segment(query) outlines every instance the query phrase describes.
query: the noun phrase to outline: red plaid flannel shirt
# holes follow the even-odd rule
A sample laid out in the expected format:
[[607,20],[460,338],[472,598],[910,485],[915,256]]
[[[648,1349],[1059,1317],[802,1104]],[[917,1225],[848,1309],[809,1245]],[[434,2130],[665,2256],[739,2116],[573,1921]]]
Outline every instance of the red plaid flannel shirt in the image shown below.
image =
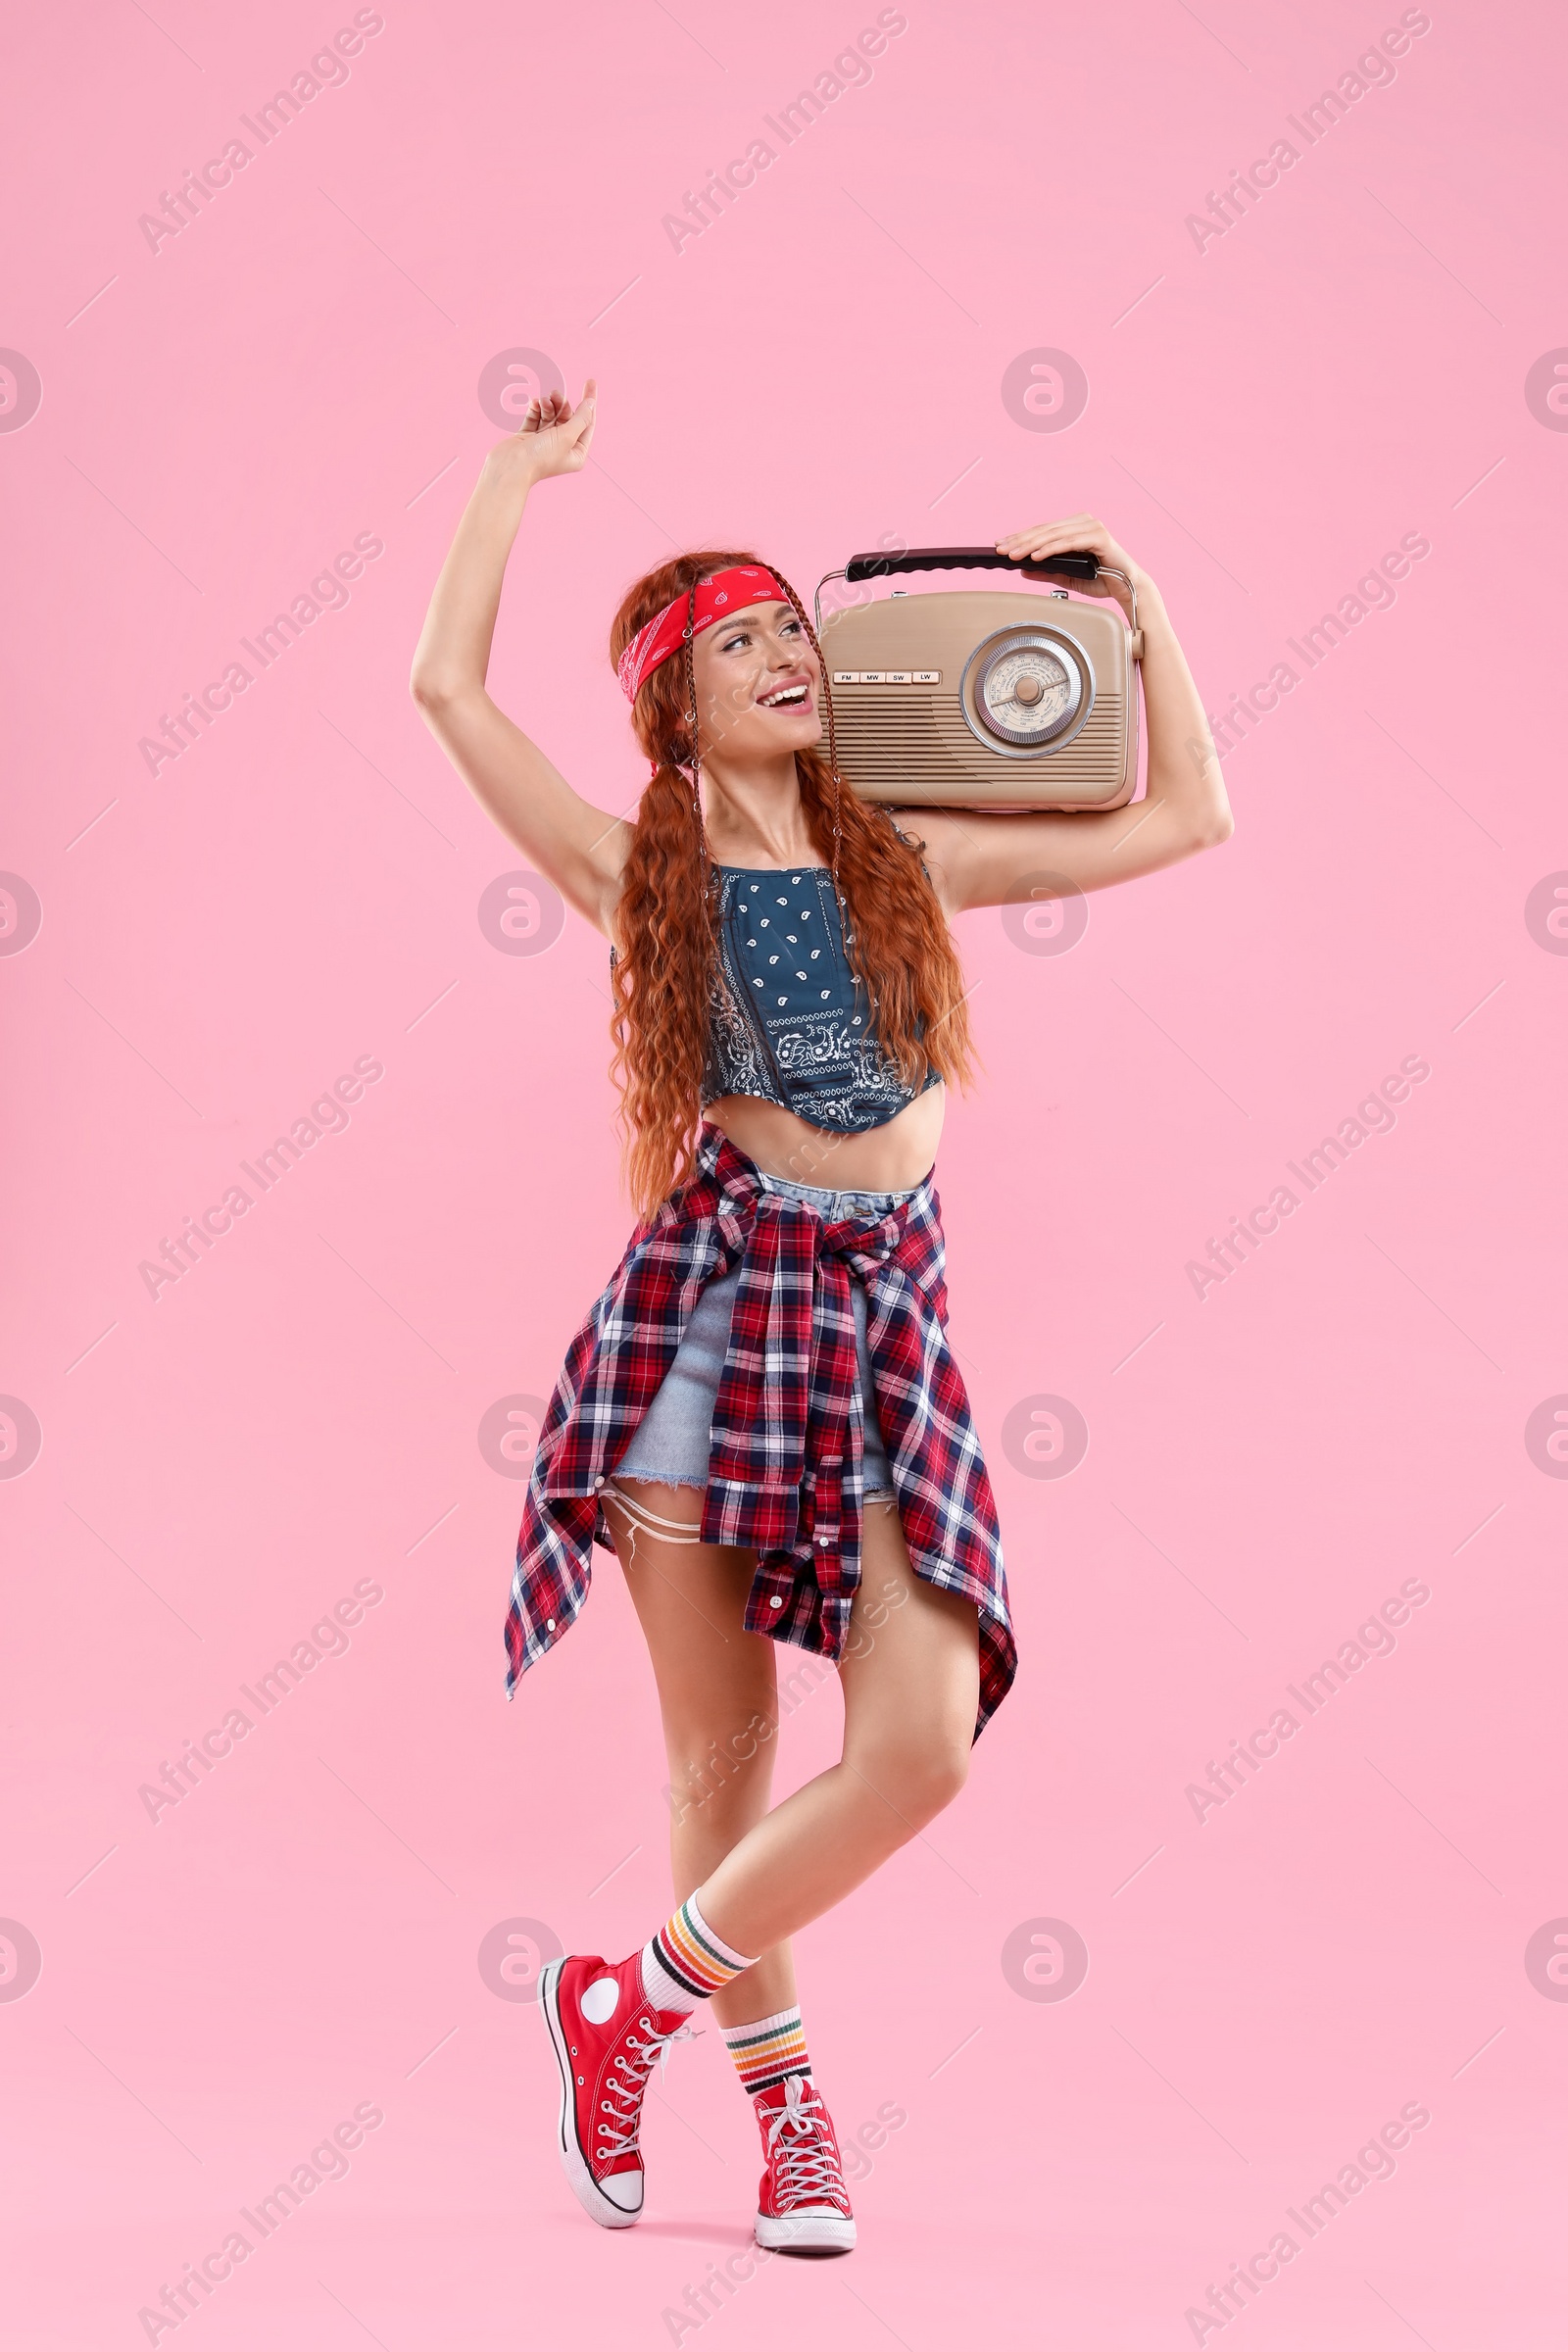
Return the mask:
[[599,1497],[669,1368],[698,1297],[709,1280],[742,1265],[726,1361],[714,1407],[702,1540],[758,1551],[745,1626],[837,1660],[845,1641],[860,1569],[862,1426],[858,1388],[851,1276],[864,1283],[877,1409],[910,1559],[921,1578],[977,1605],[982,1662],[977,1735],[1010,1687],[1016,1664],[995,1502],[960,1375],[948,1347],[944,1243],[933,1180],[888,1213],[828,1224],[803,1203],[765,1189],[756,1166],[713,1127],[704,1128],[693,1179],[643,1226],[571,1345],[544,1421],[527,1494],[506,1631],[509,1691],[572,1623],[588,1594],[592,1542],[612,1546]]

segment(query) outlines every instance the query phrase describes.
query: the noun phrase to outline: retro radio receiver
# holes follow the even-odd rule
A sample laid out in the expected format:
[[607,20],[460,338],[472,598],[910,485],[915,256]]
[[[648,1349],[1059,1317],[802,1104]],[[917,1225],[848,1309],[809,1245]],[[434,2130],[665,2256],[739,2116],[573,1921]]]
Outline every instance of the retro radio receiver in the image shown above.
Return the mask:
[[[1144,651],[1131,582],[1089,553],[1062,554],[1045,567],[1016,563],[988,548],[947,548],[858,556],[817,585],[817,628],[832,696],[841,773],[859,798],[881,802],[1078,810],[1115,808],[1133,798],[1138,770],[1138,665]],[[895,573],[981,568],[1020,572],[1031,581],[1122,579],[1133,600],[1131,630],[1114,604],[1070,600],[1063,586],[1042,597],[1012,589],[905,594],[843,608],[820,623],[820,590],[833,578],[856,584]]]

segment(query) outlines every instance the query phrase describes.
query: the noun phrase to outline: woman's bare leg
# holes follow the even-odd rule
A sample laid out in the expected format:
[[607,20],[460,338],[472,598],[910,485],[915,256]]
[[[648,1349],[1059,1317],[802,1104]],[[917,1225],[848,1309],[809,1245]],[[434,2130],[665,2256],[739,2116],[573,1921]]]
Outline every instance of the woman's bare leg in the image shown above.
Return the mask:
[[[746,1632],[743,1619],[756,1564],[751,1550],[666,1541],[632,1523],[609,1495],[607,1517],[653,1662],[662,1717],[671,1793],[671,1859],[675,1900],[683,1901],[768,1811],[777,1718],[774,1642]],[[777,1939],[769,1946],[737,1946],[761,1955],[755,1966],[712,1997],[710,2007],[719,2026],[740,2025],[792,2008],[797,1995],[789,1943]],[[695,1527],[701,1519],[700,1492],[635,1480],[627,1490],[652,1514]]]
[[[932,1587],[915,1574],[894,1510],[872,1505],[865,1512],[861,1580],[840,1669],[845,1700],[845,1742],[842,1760],[746,1829],[697,1886],[703,1918],[737,1952],[766,1951],[842,1899],[949,1803],[965,1782],[979,1690],[978,1617],[973,1604]],[[754,2016],[786,2005],[783,1999],[761,2008],[754,1997],[748,2005]]]

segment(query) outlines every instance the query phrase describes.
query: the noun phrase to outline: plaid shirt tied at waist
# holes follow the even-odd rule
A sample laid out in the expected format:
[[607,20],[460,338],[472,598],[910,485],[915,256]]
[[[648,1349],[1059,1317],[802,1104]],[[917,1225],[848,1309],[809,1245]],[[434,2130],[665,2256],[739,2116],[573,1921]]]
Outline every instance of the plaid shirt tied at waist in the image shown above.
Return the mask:
[[851,1280],[864,1284],[877,1410],[911,1564],[925,1581],[973,1601],[980,1615],[981,1684],[976,1735],[1010,1688],[1016,1663],[995,1501],[961,1378],[948,1346],[944,1240],[932,1178],[889,1212],[828,1223],[801,1201],[767,1190],[757,1167],[715,1128],[704,1126],[692,1180],[643,1226],[572,1344],[547,1410],[527,1491],[507,1625],[508,1692],[572,1623],[588,1594],[592,1543],[612,1546],[600,1496],[669,1368],[705,1284],[741,1265],[728,1348],[714,1408],[701,1539],[758,1551],[745,1626],[838,1660],[861,1571],[862,1436]]

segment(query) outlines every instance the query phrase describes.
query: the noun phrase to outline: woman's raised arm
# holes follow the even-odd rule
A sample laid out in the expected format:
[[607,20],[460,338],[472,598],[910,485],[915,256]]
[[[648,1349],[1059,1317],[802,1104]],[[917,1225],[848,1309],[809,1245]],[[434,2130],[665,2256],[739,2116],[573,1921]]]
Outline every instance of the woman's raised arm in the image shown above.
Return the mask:
[[582,800],[533,742],[495,705],[485,687],[505,570],[531,488],[542,479],[581,470],[593,436],[597,391],[591,378],[575,411],[558,394],[530,404],[522,428],[490,451],[437,581],[413,665],[410,691],[438,742],[488,813],[578,912],[609,934],[631,827]]

